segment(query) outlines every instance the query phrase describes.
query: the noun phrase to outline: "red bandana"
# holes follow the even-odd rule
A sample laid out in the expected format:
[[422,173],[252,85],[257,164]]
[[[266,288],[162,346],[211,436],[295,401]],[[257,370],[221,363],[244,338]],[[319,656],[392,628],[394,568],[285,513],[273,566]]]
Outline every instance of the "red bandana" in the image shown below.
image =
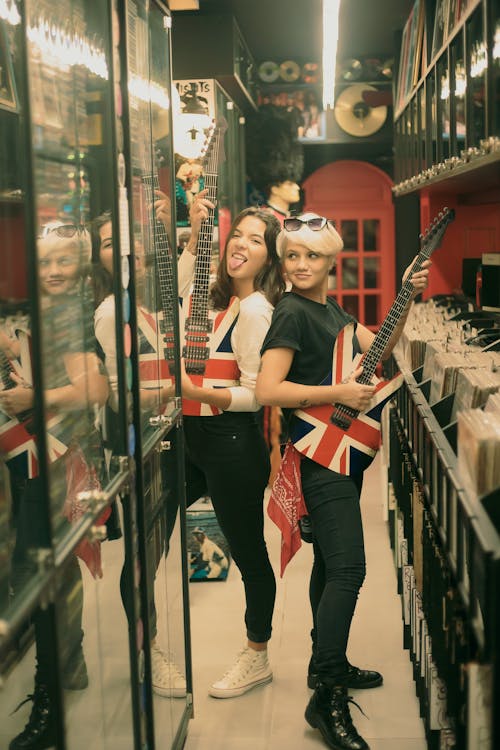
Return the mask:
[[281,577],[283,576],[286,566],[301,546],[301,540],[299,524],[299,520],[308,514],[304,500],[301,484],[300,462],[302,457],[291,442],[287,442],[278,474],[273,484],[267,511],[268,515],[281,531]]

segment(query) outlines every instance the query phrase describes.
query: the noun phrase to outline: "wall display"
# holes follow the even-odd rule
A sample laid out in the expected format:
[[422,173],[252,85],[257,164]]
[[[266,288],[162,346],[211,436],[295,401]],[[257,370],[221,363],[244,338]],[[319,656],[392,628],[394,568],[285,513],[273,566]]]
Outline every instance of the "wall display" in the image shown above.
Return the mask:
[[449,18],[449,6],[450,0],[437,0],[436,5],[434,25],[432,41],[432,46],[431,57],[434,58],[444,43],[447,35]]
[[370,107],[365,101],[365,91],[370,92],[378,91],[374,87],[367,84],[357,84],[344,89],[336,100],[334,109],[336,121],[342,129],[350,135],[358,137],[367,137],[381,129],[387,117],[387,106]]

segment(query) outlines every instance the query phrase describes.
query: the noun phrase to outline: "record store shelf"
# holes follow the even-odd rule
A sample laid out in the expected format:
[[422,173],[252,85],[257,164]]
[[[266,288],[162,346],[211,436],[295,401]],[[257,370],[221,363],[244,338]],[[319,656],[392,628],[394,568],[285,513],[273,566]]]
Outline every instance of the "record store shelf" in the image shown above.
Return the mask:
[[459,750],[490,750],[500,747],[500,715],[493,709],[500,704],[500,489],[478,499],[472,498],[465,489],[458,470],[456,450],[456,423],[451,421],[453,394],[430,406],[428,401],[430,381],[421,381],[422,367],[412,372],[395,353],[388,367],[390,376],[399,370],[404,376],[404,383],[397,393],[384,424],[384,439],[388,445],[389,511],[391,538],[398,575],[399,592],[402,597],[405,643],[413,663],[416,688],[426,729],[429,749],[451,748]]

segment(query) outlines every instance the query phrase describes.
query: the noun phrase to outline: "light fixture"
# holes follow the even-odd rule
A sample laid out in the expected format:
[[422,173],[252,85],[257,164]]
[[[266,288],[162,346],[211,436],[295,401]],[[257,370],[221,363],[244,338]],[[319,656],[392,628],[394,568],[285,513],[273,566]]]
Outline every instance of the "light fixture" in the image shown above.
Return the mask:
[[180,114],[174,114],[174,148],[177,153],[189,159],[195,159],[201,156],[207,132],[212,122],[209,112],[208,100],[197,93],[197,83],[191,82],[188,90],[180,96],[181,108]]
[[323,41],[322,64],[323,86],[323,106],[325,110],[334,107],[335,97],[336,62],[338,39],[339,20],[340,4],[341,0],[323,0]]
[[14,26],[20,23],[21,19],[15,0],[0,0],[0,19],[4,20],[10,24]]

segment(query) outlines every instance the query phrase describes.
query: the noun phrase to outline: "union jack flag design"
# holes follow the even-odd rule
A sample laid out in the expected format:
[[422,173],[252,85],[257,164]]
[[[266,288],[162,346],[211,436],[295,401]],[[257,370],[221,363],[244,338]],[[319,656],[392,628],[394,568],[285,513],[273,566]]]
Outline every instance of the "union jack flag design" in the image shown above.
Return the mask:
[[[239,301],[238,297],[233,297],[227,309],[223,311],[207,311],[208,319],[213,323],[212,330],[206,334],[206,342],[202,343],[209,350],[209,356],[205,363],[205,371],[203,375],[189,374],[190,379],[196,385],[207,388],[220,388],[237,386],[239,384],[240,372],[231,344],[231,336],[237,321],[239,313]],[[214,406],[182,398],[183,414],[190,416],[214,416],[220,414],[221,410]],[[192,301],[189,297],[189,306]]]
[[165,387],[173,384],[174,377],[170,370],[170,365],[164,356],[158,356],[164,345],[162,334],[157,331],[161,328],[162,312],[152,313],[140,307],[138,311],[139,345],[139,372],[141,388],[152,388]]
[[[380,445],[380,423],[382,409],[395,391],[401,386],[403,379],[402,374],[398,374],[389,381],[373,379],[376,389],[368,410],[351,421],[347,429],[338,426],[330,421],[337,407],[328,404],[295,411],[290,424],[290,438],[299,452],[330,470],[346,475],[357,474],[364,471],[371,463]],[[320,384],[330,385],[342,382],[362,363],[363,355],[353,353],[354,323],[349,323],[339,333],[333,351],[332,370]]]
[[[39,469],[38,449],[36,442],[36,436],[32,429],[32,420],[21,421],[14,417],[9,417],[0,411],[0,453],[11,472],[29,479],[38,477]],[[49,418],[46,424],[46,434],[48,457],[50,464],[66,453],[69,445],[58,438],[56,433],[60,430],[64,415],[57,415]]]

